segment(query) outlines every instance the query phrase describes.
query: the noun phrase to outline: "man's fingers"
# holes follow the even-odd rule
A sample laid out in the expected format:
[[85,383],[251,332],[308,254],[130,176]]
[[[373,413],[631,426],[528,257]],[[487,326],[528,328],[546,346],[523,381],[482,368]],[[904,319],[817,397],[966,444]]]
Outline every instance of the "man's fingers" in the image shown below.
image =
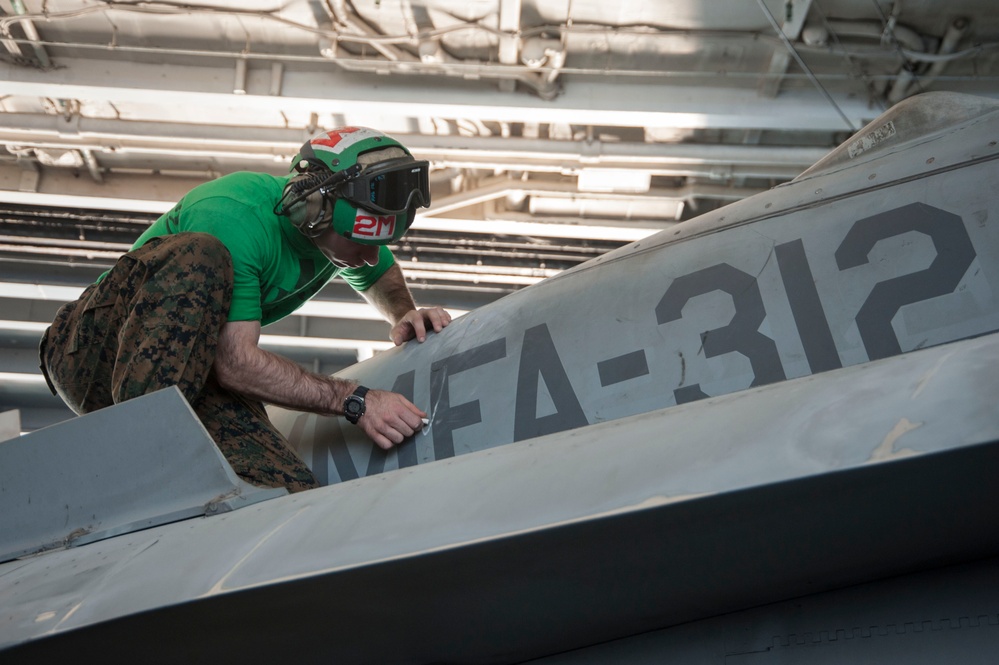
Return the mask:
[[388,450],[414,435],[422,426],[422,419],[428,415],[399,393],[376,390],[368,392],[368,409],[359,422],[366,433],[379,447]]
[[396,345],[400,345],[413,338],[423,343],[426,339],[427,333],[431,328],[434,332],[440,332],[449,325],[452,319],[449,313],[440,306],[430,308],[409,311],[403,319],[398,322],[391,333],[391,339]]
[[386,437],[374,431],[367,432],[372,441],[380,448],[387,451],[393,448],[392,442]]
[[410,324],[413,329],[414,336],[419,342],[424,342],[426,338],[426,327],[422,311],[411,313],[411,319]]
[[391,428],[400,433],[405,438],[412,436],[423,426],[423,418],[427,415],[411,404],[406,404],[407,408],[399,412],[396,419],[391,422]]
[[407,433],[406,435],[410,436],[418,430],[422,425],[422,421],[426,414],[414,407],[411,409],[406,411],[401,417],[401,425]]
[[403,321],[396,325],[391,332],[391,341],[397,346],[401,345],[410,338],[407,333],[410,327],[407,322]]
[[450,316],[446,311],[441,308],[434,308],[427,313],[431,321],[432,326],[435,332],[439,332],[450,323]]
[[406,438],[404,434],[395,428],[387,425],[384,422],[376,423],[371,422],[365,430],[368,435],[379,447],[385,450],[391,450],[394,446],[403,442]]
[[439,332],[451,322],[451,315],[444,309],[440,307],[436,307],[428,311],[435,331]]

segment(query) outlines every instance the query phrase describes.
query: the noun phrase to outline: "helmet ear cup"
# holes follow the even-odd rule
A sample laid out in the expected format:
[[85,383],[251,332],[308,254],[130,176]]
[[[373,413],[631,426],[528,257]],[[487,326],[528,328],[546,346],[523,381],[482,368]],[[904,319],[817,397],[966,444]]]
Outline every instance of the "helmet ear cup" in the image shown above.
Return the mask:
[[[288,207],[285,212],[294,226],[307,237],[316,237],[326,230],[330,224],[330,219],[321,219],[320,217],[328,217],[328,211],[321,192],[317,191],[300,201]],[[296,178],[287,186],[293,189],[298,185],[296,181],[302,178]]]

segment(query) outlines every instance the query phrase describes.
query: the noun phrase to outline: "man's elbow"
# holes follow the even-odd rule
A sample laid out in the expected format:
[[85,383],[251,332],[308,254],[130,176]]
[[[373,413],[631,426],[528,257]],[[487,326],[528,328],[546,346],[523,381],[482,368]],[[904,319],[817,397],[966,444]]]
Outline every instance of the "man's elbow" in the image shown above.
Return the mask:
[[240,365],[232,360],[231,356],[219,354],[216,358],[213,367],[216,380],[221,387],[227,390],[236,391],[242,385],[245,380],[240,369]]
[[253,367],[258,367],[261,362],[257,341],[259,337],[259,322],[231,322],[223,326],[217,345],[213,367],[216,380],[222,388],[235,392],[244,392],[256,373]]

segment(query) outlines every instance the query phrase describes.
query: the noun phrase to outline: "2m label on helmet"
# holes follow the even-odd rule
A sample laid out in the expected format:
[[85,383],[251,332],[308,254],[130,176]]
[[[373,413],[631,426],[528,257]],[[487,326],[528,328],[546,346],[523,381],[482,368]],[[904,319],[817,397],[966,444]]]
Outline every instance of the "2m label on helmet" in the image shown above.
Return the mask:
[[375,215],[359,209],[356,215],[352,233],[352,236],[372,240],[383,240],[393,238],[396,226],[396,215]]

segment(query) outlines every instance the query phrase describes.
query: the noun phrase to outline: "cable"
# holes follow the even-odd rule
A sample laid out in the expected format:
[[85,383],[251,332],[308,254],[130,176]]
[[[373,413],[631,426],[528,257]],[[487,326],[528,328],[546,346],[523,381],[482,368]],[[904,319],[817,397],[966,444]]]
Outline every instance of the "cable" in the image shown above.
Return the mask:
[[878,106],[883,113],[886,109],[883,99],[883,93],[879,91],[878,85],[875,78],[866,73],[865,68],[858,65],[851,53],[844,48],[837,33],[832,28],[828,19],[818,1],[812,5],[820,18],[834,45],[830,52],[838,52],[842,53],[847,62],[851,75],[862,80],[868,92],[869,103]]
[[855,132],[856,128],[829,93],[802,59],[795,49],[766,5],[763,0],[757,0],[758,4],[764,13],[773,28],[781,39],[787,49],[798,64],[808,76],[809,78],[833,107],[851,131]]

